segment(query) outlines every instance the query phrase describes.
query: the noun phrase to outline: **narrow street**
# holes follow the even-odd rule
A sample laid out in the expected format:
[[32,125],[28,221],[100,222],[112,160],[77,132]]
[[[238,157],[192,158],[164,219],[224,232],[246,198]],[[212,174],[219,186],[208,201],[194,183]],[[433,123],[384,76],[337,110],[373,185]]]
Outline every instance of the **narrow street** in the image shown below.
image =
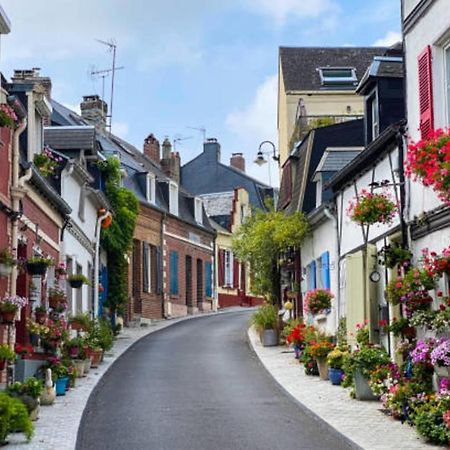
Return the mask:
[[214,317],[207,317],[185,321],[150,335],[140,341],[125,354],[104,377],[92,395],[85,411],[78,436],[77,450],[125,449],[134,450],[142,449],[167,450],[190,449],[201,450],[226,449],[273,450],[308,449],[312,450],[345,449],[353,448],[336,433],[302,411],[300,407],[281,390],[260,364],[247,343],[246,330],[250,312],[237,312]]

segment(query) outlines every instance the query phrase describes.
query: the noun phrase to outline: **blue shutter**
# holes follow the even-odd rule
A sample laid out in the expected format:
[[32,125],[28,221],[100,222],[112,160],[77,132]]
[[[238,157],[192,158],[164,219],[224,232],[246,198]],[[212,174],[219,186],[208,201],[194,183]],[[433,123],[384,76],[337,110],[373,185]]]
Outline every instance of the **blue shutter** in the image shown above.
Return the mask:
[[329,252],[327,251],[321,255],[321,275],[323,286],[323,288],[328,289],[330,289],[331,285],[330,286],[330,281]]
[[212,297],[212,266],[211,262],[205,262],[205,293],[206,297]]
[[312,261],[310,265],[310,282],[311,284],[310,289],[316,289],[317,285],[316,276],[316,262],[314,261]]
[[174,251],[171,251],[170,256],[170,293],[176,295],[178,294],[178,252]]

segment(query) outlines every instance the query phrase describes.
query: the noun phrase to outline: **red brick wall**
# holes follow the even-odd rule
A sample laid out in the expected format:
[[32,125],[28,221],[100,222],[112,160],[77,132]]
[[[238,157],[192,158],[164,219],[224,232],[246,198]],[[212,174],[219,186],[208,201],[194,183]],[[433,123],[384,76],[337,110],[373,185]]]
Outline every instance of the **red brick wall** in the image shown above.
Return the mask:
[[[29,198],[25,197],[23,201],[23,207],[24,215],[32,222],[39,225],[39,229],[46,233],[53,241],[59,243],[59,236],[60,230],[58,225],[35,203]],[[33,232],[35,231],[33,228]]]

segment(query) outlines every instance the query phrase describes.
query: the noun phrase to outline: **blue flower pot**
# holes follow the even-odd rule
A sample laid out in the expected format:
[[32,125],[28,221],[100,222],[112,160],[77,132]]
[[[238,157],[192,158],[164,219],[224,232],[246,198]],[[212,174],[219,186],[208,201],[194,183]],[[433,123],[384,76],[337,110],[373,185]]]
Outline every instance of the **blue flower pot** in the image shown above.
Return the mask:
[[66,391],[66,387],[69,381],[69,378],[67,377],[62,377],[64,378],[60,378],[55,381],[55,386],[56,394],[57,396],[61,396],[65,395]]
[[329,370],[328,375],[330,380],[333,385],[339,385],[341,384],[344,373],[341,369],[329,368]]

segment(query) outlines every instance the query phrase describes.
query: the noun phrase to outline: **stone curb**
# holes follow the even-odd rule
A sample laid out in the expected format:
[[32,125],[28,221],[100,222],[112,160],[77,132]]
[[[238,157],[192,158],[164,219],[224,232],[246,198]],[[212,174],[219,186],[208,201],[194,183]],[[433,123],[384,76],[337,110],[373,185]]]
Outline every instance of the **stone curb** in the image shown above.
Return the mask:
[[105,355],[104,362],[96,369],[91,369],[87,377],[77,380],[76,387],[65,396],[57,397],[54,405],[41,407],[40,417],[35,424],[35,433],[30,444],[26,443],[22,434],[12,434],[8,436],[9,445],[4,448],[23,450],[75,450],[78,431],[84,411],[90,396],[105,374],[109,371],[125,352],[142,339],[151,334],[181,322],[204,317],[226,314],[245,310],[241,308],[229,308],[218,312],[204,313],[189,316],[158,321],[146,326],[133,328],[125,328],[116,340],[113,349]]
[[294,358],[292,353],[287,351],[282,347],[263,347],[252,326],[247,333],[250,346],[266,370],[285,392],[293,398],[306,413],[325,423],[335,433],[347,442],[354,448],[366,450],[436,450],[448,448],[428,444],[423,441],[412,427],[405,425],[381,413],[379,402],[366,402],[354,400],[349,397],[349,390],[333,385],[329,382],[322,381],[317,377],[312,377],[305,375],[302,367]]

